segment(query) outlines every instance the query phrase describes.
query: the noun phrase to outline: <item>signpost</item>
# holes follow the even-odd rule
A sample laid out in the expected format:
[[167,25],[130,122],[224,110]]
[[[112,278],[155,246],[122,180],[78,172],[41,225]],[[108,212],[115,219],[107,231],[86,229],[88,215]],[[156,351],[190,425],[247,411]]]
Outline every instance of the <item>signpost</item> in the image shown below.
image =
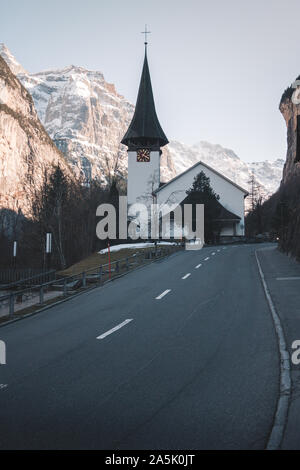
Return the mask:
[[51,262],[52,244],[52,233],[46,233],[46,269],[49,270],[51,266]]
[[17,241],[14,241],[13,244],[13,266],[15,270],[16,268],[16,267],[17,261],[16,263],[17,255]]
[[108,239],[108,254],[109,270],[109,279],[111,279],[111,263],[110,248],[110,243]]

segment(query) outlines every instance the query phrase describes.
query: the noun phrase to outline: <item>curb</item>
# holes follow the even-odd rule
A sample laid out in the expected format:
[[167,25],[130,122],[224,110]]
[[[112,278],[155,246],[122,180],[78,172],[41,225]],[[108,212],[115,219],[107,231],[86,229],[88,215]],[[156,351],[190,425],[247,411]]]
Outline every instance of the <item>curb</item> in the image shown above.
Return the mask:
[[258,258],[257,250],[254,250],[259,272],[264,290],[266,298],[268,302],[278,340],[278,345],[280,356],[280,390],[274,422],[272,428],[266,448],[266,450],[279,450],[283,439],[288,415],[289,404],[291,393],[291,378],[289,353],[287,349],[284,332],[281,321],[274,304],[262,270],[260,262]]

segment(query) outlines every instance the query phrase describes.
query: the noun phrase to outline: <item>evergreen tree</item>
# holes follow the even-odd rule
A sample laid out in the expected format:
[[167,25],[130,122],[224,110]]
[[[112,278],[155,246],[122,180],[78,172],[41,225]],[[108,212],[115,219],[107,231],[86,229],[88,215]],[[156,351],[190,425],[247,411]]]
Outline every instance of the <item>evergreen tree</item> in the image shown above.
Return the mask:
[[[204,221],[205,225],[204,229],[205,235],[205,242],[207,243],[216,241],[219,236],[221,227],[217,220],[221,207],[220,203],[218,202],[220,198],[218,194],[212,189],[210,182],[210,178],[206,176],[202,170],[195,178],[192,187],[186,192],[187,198],[182,202],[185,204],[191,204],[194,206],[197,204],[204,204]],[[195,214],[195,208],[193,208],[193,214]]]

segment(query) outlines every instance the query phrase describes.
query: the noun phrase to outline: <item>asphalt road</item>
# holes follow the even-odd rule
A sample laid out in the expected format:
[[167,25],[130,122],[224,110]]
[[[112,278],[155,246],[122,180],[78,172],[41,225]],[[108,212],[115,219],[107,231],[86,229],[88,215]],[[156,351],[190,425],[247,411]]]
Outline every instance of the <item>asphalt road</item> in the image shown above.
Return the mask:
[[194,252],[182,252],[131,273],[126,276],[39,314],[1,328],[0,337],[7,344],[7,366],[0,366],[0,440],[0,448],[5,449],[254,449],[265,449],[273,423],[279,392],[279,360],[276,336],[256,265],[253,246],[207,248]]

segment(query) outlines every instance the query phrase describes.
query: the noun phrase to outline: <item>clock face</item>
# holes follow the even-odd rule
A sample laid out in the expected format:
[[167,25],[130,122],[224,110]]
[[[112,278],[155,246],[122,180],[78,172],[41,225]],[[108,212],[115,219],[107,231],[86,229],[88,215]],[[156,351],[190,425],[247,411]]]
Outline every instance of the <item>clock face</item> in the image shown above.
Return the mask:
[[150,162],[150,150],[148,149],[139,149],[137,152],[137,162]]

